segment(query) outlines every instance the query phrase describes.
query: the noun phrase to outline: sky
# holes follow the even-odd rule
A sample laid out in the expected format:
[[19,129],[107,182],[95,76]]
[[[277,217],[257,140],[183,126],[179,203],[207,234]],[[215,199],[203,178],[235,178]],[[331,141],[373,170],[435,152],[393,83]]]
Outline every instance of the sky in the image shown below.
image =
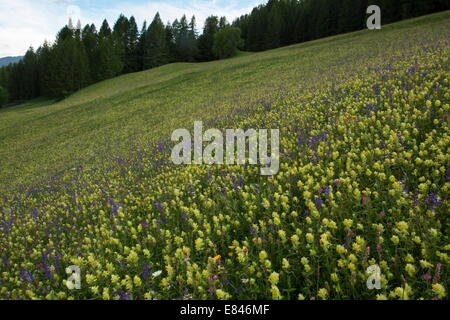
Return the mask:
[[268,2],[265,0],[136,0],[97,0],[93,1],[87,0],[0,0],[0,57],[23,55],[30,46],[37,48],[46,40],[50,42],[54,41],[56,33],[68,22],[69,17],[73,18],[75,26],[79,18],[83,26],[94,22],[98,29],[103,19],[107,19],[111,27],[121,13],[128,17],[132,15],[137,19],[139,31],[144,20],[151,22],[158,11],[163,21],[173,21],[185,14],[189,17],[195,14],[197,21],[197,27],[200,31],[207,16],[211,15],[226,16],[230,22],[240,15],[251,12],[252,7]]

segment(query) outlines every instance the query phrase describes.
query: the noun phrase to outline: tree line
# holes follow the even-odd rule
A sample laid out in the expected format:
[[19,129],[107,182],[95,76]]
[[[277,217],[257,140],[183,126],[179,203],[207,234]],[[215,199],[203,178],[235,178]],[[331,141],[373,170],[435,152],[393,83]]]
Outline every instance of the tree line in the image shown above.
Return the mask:
[[378,5],[381,9],[381,16],[382,24],[390,23],[431,13],[450,9],[450,1],[445,0],[312,0],[269,0],[266,4],[255,7],[251,13],[242,16],[233,21],[233,26],[238,27],[242,30],[242,35],[245,41],[245,51],[261,51],[317,39],[338,34],[360,30],[366,28],[366,20],[368,16],[366,12],[369,5]]
[[[123,74],[146,70],[174,62],[185,62],[206,61],[233,56],[242,42],[240,29],[230,26],[225,17],[210,16],[206,20],[203,32],[200,37],[196,31],[196,20],[194,15],[189,21],[185,15],[171,23],[164,24],[158,12],[149,26],[145,21],[139,32],[134,16],[129,18],[121,14],[111,29],[108,20],[104,20],[99,31],[93,23],[82,28],[79,20],[75,28],[71,20],[59,31],[53,44],[46,42],[36,50],[30,48],[20,62],[0,69],[0,106],[2,100],[20,101],[42,96],[59,99],[91,84]],[[219,40],[215,41],[216,33]]]
[[53,45],[46,42],[36,50],[30,48],[20,62],[0,69],[0,105],[6,101],[18,101],[43,96],[51,98],[63,98],[76,91],[91,84],[123,74],[149,69],[173,62],[200,62],[226,58],[236,54],[238,48],[249,51],[261,51],[329,36],[359,30],[365,28],[367,16],[366,11],[369,4],[380,5],[382,24],[389,23],[426,14],[450,9],[450,2],[445,0],[270,0],[265,4],[254,8],[251,13],[239,17],[230,25],[224,17],[211,16],[207,18],[201,36],[197,33],[195,16],[188,20],[185,15],[171,23],[164,24],[158,12],[150,25],[145,22],[139,31],[134,17],[119,16],[112,29],[105,19],[98,31],[94,24],[87,25],[82,29],[80,21],[75,28],[71,21],[59,31]]

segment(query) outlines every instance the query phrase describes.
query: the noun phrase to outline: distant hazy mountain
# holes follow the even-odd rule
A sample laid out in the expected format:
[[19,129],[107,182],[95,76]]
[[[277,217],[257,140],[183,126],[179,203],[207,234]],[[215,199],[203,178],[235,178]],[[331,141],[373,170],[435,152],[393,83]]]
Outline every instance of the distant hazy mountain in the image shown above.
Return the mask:
[[0,67],[6,66],[13,63],[20,61],[22,58],[22,56],[18,56],[16,57],[8,57],[0,58]]

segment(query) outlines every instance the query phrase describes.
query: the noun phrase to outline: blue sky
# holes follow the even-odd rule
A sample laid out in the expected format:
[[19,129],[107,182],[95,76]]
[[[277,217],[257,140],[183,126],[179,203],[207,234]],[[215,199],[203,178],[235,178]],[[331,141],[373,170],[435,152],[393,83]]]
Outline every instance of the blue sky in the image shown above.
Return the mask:
[[140,29],[144,20],[151,21],[158,10],[164,22],[171,21],[184,15],[190,16],[195,15],[197,19],[198,29],[202,28],[205,18],[211,14],[225,16],[231,21],[242,14],[249,13],[254,6],[267,2],[267,0],[143,0],[97,0],[93,1],[87,0],[0,0],[0,57],[23,55],[29,46],[37,47],[42,44],[44,40],[53,41],[56,33],[71,17],[76,21],[80,19],[82,24],[95,23],[98,27],[104,18],[107,18],[111,26],[121,12],[129,17],[134,14]]

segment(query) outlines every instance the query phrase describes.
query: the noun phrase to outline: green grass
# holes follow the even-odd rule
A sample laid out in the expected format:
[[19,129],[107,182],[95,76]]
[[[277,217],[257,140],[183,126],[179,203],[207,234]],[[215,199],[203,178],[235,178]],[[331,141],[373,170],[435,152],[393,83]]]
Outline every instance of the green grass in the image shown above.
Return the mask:
[[[6,191],[23,183],[27,184],[49,174],[48,170],[65,170],[77,165],[79,158],[83,158],[82,165],[94,164],[101,155],[112,152],[123,153],[130,141],[145,143],[151,141],[167,140],[172,129],[189,125],[195,119],[213,119],[247,103],[252,99],[252,93],[261,89],[276,92],[278,86],[297,81],[314,81],[315,72],[334,67],[347,57],[357,53],[371,55],[370,49],[380,50],[376,43],[404,32],[405,27],[416,33],[421,29],[448,23],[449,13],[445,12],[383,27],[381,31],[361,31],[260,53],[246,53],[227,60],[198,64],[178,63],[138,73],[130,74],[96,84],[78,92],[61,102],[30,101],[22,105],[0,110],[0,155],[2,167],[0,177],[0,190]],[[320,62],[320,70],[313,66]],[[272,77],[280,72],[284,75]]]
[[[226,60],[195,64],[175,64],[98,83],[56,103],[40,99],[0,111],[0,276],[0,299],[413,299],[447,299],[449,288],[448,269],[449,265],[450,115],[450,11],[386,26],[380,31],[361,31],[260,53],[248,53]],[[203,120],[205,128],[229,128],[280,129],[280,172],[272,177],[260,176],[257,166],[219,165],[176,166],[170,162],[171,132],[178,128],[192,129],[195,120]],[[82,271],[81,290],[69,290],[65,284],[67,266],[78,265]],[[380,266],[380,290],[367,289],[367,267]]]

